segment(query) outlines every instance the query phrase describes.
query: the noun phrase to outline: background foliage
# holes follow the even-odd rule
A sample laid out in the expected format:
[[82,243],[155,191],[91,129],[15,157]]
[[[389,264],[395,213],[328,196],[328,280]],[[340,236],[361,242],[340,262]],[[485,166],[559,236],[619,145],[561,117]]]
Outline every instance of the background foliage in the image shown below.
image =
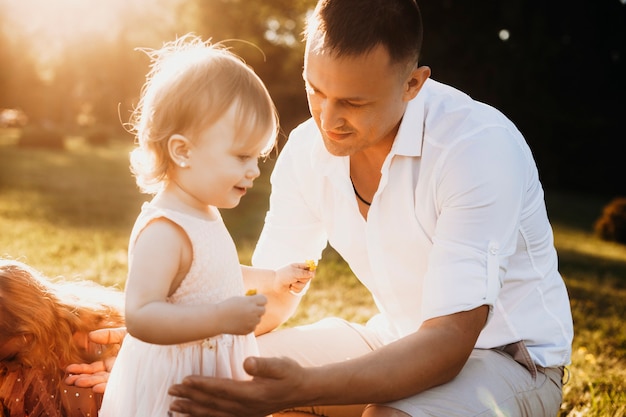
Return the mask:
[[[419,0],[425,23],[425,41],[422,63],[431,66],[433,78],[451,84],[503,111],[520,127],[534,151],[544,183],[552,187],[600,193],[626,194],[622,153],[612,151],[626,136],[622,119],[626,109],[626,0],[553,0],[545,3],[526,0]],[[246,42],[231,42],[233,50],[244,57],[266,82],[279,108],[285,133],[308,116],[301,78],[302,60],[301,30],[304,17],[315,1],[309,0],[109,0],[103,3],[96,0],[0,0],[0,108],[20,108],[28,115],[29,123],[58,127],[66,131],[86,128],[121,132],[121,123],[127,120],[147,70],[147,57],[134,48],[160,46],[163,42],[190,31],[214,40],[239,39]]]
[[[135,48],[154,48],[189,31],[217,41],[239,38],[230,45],[261,75],[276,102],[285,134],[308,116],[301,77],[303,48],[299,41],[304,16],[315,1],[309,0],[0,0],[0,108],[20,109],[28,119],[26,129],[0,129],[0,255],[23,259],[51,276],[75,277],[124,286],[128,234],[141,204],[148,197],[139,194],[128,171],[127,154],[132,138],[121,128],[137,99],[148,65],[147,57]],[[622,120],[626,111],[626,0],[553,0],[545,3],[527,0],[419,0],[426,26],[422,64],[431,66],[434,79],[456,86],[475,98],[496,106],[512,119],[524,133],[536,157],[547,196],[562,271],[571,296],[576,331],[570,381],[565,387],[561,416],[626,416],[626,327],[626,247],[595,238],[592,226],[609,200],[626,193],[622,145],[626,135]],[[374,311],[370,297],[335,252],[328,250],[318,271],[316,283],[290,324],[309,322],[330,314],[364,322]],[[238,244],[242,262],[248,262],[267,207],[269,160],[255,186],[238,208],[222,213]],[[15,146],[21,137],[36,143],[47,141],[48,148],[23,148]]]

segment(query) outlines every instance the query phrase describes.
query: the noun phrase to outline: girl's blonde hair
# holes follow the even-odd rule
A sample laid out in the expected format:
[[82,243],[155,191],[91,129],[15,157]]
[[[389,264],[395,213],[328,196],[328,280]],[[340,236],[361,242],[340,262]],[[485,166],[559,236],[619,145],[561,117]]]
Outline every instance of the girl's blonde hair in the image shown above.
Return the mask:
[[136,135],[137,146],[131,153],[131,169],[141,190],[146,193],[154,194],[163,188],[168,179],[168,170],[172,164],[168,151],[168,140],[173,134],[192,135],[218,121],[232,105],[237,105],[237,122],[235,126],[237,137],[255,144],[266,141],[262,155],[267,155],[274,147],[279,130],[278,115],[272,100],[265,86],[257,74],[238,57],[222,45],[203,41],[194,35],[188,34],[172,42],[166,43],[160,50],[146,50],[152,61],[139,103],[131,118],[131,127]]

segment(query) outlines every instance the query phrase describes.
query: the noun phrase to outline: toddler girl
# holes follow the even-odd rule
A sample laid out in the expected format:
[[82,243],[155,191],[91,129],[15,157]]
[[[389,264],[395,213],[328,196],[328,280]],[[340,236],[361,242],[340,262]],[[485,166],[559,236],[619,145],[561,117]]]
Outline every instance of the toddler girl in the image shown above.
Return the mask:
[[[100,412],[100,417],[147,416],[167,416],[171,398],[167,393],[168,388],[191,373],[241,379],[249,378],[243,369],[243,361],[247,356],[258,355],[254,331],[263,332],[275,327],[286,314],[285,309],[314,275],[304,263],[288,265],[276,271],[240,266],[235,245],[223,222],[218,208],[235,208],[259,175],[258,159],[273,148],[278,130],[277,114],[269,94],[259,77],[237,57],[222,46],[205,42],[194,36],[188,35],[150,53],[152,65],[133,119],[138,145],[131,155],[131,168],[142,191],[155,195],[151,202],[144,204],[131,233],[129,244],[129,272],[126,285],[126,323],[128,332],[111,373]],[[245,295],[246,290],[259,290],[257,295]]]

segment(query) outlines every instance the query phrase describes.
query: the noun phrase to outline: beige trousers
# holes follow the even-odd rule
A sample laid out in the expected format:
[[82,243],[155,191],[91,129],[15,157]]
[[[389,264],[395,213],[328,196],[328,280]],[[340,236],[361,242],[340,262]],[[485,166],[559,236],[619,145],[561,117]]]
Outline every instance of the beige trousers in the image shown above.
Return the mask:
[[[523,343],[519,342],[499,349],[475,349],[460,374],[450,382],[405,399],[383,404],[400,410],[414,417],[440,416],[451,417],[487,416],[502,417],[542,416],[556,417],[562,398],[562,368],[540,368],[533,363]],[[257,338],[262,356],[284,356],[291,357],[303,366],[317,366],[359,356],[383,346],[373,333],[363,326],[332,317],[310,325],[279,330]],[[359,417],[366,405],[350,406],[324,406],[302,407],[295,410],[320,416],[335,417]]]

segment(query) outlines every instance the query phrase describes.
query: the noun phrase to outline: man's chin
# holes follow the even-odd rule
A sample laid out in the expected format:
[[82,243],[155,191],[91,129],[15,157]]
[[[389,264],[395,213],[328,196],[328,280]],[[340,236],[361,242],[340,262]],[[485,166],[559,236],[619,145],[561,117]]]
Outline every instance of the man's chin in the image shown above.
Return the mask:
[[344,146],[342,142],[335,141],[324,137],[324,144],[326,149],[331,155],[339,157],[349,156],[353,153],[351,147]]

